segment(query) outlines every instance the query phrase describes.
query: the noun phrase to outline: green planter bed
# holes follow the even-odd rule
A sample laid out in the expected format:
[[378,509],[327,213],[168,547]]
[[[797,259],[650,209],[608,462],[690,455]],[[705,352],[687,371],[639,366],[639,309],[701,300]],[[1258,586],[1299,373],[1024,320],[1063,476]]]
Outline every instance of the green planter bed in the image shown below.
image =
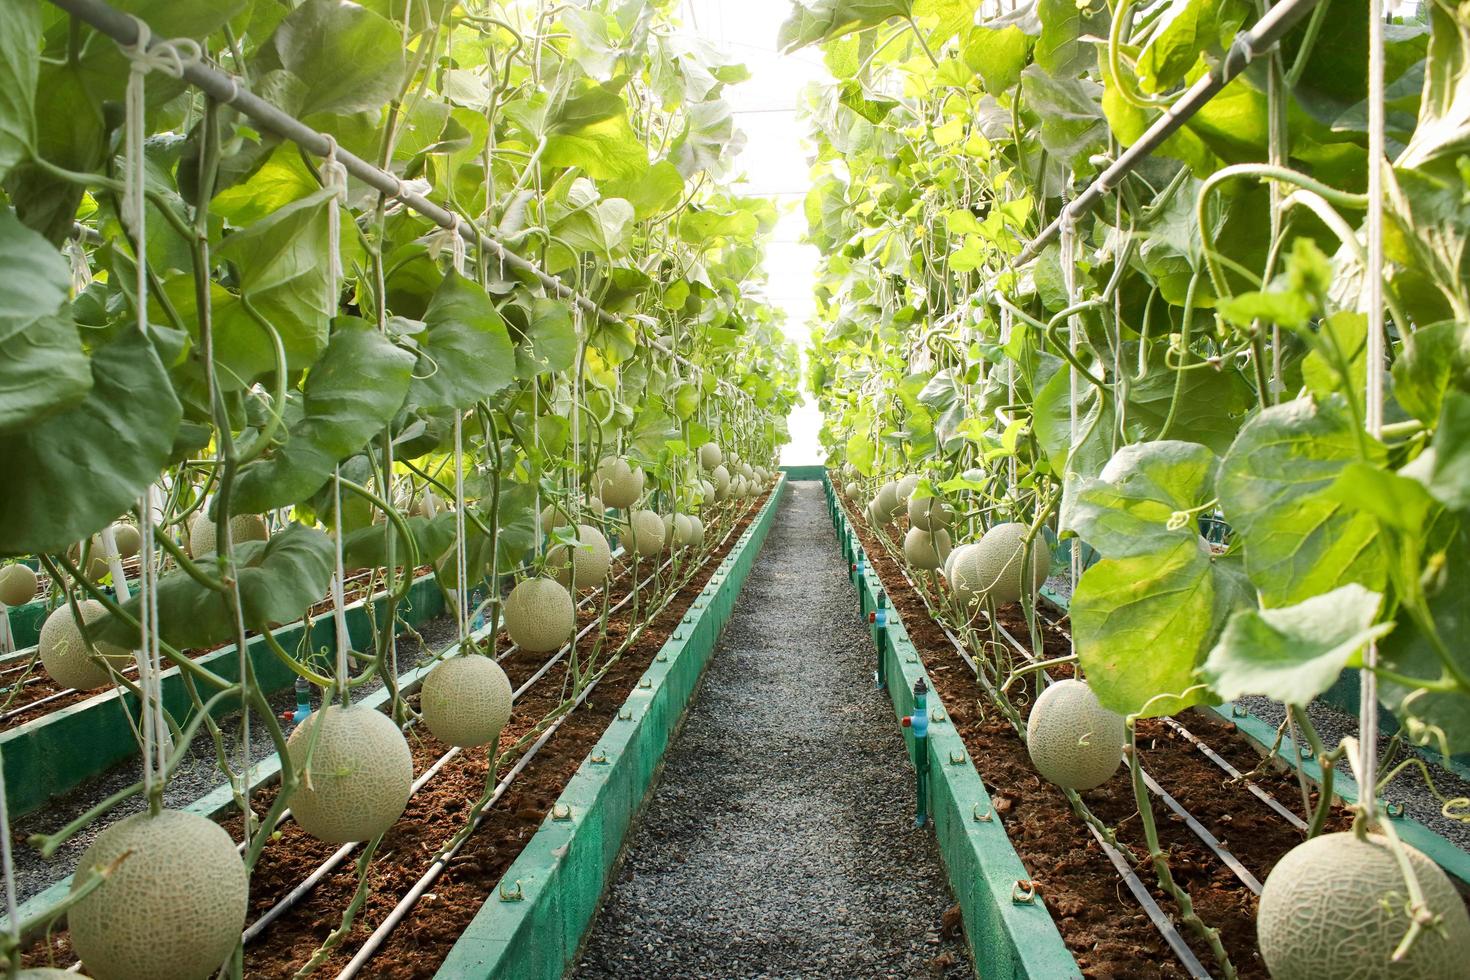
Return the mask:
[[[130,693],[114,688],[12,728],[0,735],[0,750],[3,754],[5,786],[12,814],[20,815],[35,810],[53,796],[70,790],[87,780],[138,753],[130,718],[137,718],[138,700]],[[259,682],[266,691],[279,691],[294,682],[295,675],[269,649],[260,636],[250,638],[246,643]],[[443,594],[430,574],[416,580],[401,611],[409,623],[415,625],[435,616],[443,609]],[[165,706],[182,722],[192,705],[176,667],[162,675]],[[196,662],[230,681],[237,679],[239,660],[233,644],[205,655]],[[356,647],[368,643],[372,635],[371,622],[361,599],[347,607],[348,630]],[[312,622],[311,644],[319,648],[333,643],[332,617],[323,616]],[[305,625],[299,622],[272,631],[280,643],[289,650],[300,642]],[[232,702],[220,705],[219,712],[234,710]],[[382,608],[382,597],[374,600],[374,610]]]
[[555,806],[460,937],[436,975],[441,980],[496,978],[504,980],[553,980],[561,977],[572,963],[593,920],[628,831],[643,802],[770,527],[786,485],[784,478],[758,517],[731,550],[625,702],[618,715],[568,783]]

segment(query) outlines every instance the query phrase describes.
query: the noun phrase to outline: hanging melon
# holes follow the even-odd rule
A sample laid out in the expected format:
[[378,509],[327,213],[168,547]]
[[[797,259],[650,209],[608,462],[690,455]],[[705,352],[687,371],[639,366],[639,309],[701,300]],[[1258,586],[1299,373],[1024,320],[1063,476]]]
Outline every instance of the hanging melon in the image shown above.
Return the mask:
[[[119,671],[132,664],[134,657],[128,650],[109,643],[98,643],[89,648],[84,639],[69,604],[64,604],[51,612],[43,624],[38,637],[38,649],[41,661],[51,678],[61,687],[79,690],[92,690],[111,682],[111,676],[105,667],[94,662],[89,654],[94,653],[103,658]],[[92,624],[107,615],[105,607],[99,601],[88,599],[76,603],[83,623]]]
[[577,530],[578,545],[554,545],[547,551],[546,572],[551,575],[565,588],[583,589],[597,586],[606,580],[610,569],[611,559],[608,541],[601,531],[591,525],[580,524]]
[[953,518],[953,511],[943,499],[938,497],[915,498],[910,496],[907,506],[907,513],[911,525],[926,531],[949,528]]
[[1105,783],[1120,766],[1126,731],[1124,717],[1103,707],[1086,682],[1068,678],[1050,685],[1035,702],[1027,723],[1027,749],[1033,763],[1042,776],[1062,788],[1085,792]]
[[[200,558],[215,551],[217,544],[217,524],[201,511],[194,519],[190,526],[188,542],[188,550],[191,557]],[[247,541],[263,541],[268,539],[268,530],[264,519],[259,515],[248,514],[231,517],[230,524],[233,543],[238,544]]]
[[570,640],[575,629],[575,604],[568,590],[552,578],[527,578],[515,587],[504,602],[503,617],[506,630],[511,640],[526,651],[536,653],[553,652]]
[[287,738],[289,763],[300,772],[300,780],[289,798],[292,815],[303,830],[322,841],[336,844],[368,840],[388,830],[401,817],[410,796],[414,765],[408,743],[392,719],[368,705],[342,706],[334,703],[309,715]]
[[623,542],[626,549],[633,555],[646,558],[656,556],[664,549],[664,521],[656,512],[649,510],[640,510],[631,514],[629,522],[623,528]]
[[491,657],[475,654],[453,656],[437,664],[422,681],[420,708],[425,725],[434,736],[447,745],[469,747],[496,743],[511,715],[513,690],[504,670]]
[[615,457],[606,457],[598,465],[595,481],[596,493],[607,506],[621,509],[630,507],[637,503],[644,490],[644,472],[639,468],[631,466],[623,459]]
[[27,565],[17,563],[0,567],[0,605],[11,606],[19,606],[30,602],[35,598],[38,588],[38,578],[35,572]]
[[[962,562],[957,559],[953,566],[952,580],[957,598],[966,606],[975,603],[982,605],[989,599],[997,607],[1019,600],[1023,593],[1022,577],[1027,558],[1024,539],[1029,529],[1024,524],[1012,522],[996,525],[990,528]],[[1029,595],[1039,590],[1049,574],[1050,554],[1039,535],[1030,547],[1031,579],[1030,588],[1024,590]]]
[[698,451],[700,467],[706,471],[712,471],[723,463],[723,454],[719,446],[711,441],[703,444]]
[[719,465],[710,473],[714,491],[713,499],[717,501],[725,500],[729,492],[731,483],[731,477],[725,466]]
[[916,528],[910,528],[906,534],[903,544],[905,559],[911,567],[922,570],[933,570],[943,566],[951,551],[950,537],[947,531],[941,528],[931,532]]

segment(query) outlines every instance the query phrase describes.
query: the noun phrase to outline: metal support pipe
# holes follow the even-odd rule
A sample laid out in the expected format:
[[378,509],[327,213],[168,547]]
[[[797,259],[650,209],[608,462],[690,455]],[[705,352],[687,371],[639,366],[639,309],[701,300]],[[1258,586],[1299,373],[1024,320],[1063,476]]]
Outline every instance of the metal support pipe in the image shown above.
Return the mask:
[[1248,30],[1237,35],[1222,61],[1198,80],[1178,99],[1129,147],[1082,192],[1063,208],[1062,212],[1025,247],[1011,265],[1018,268],[1037,257],[1058,235],[1066,222],[1079,220],[1111,193],[1135,167],[1156,150],[1256,58],[1266,53],[1317,4],[1320,0],[1282,0]]
[[[223,104],[227,104],[258,124],[262,129],[294,143],[321,159],[335,150],[335,159],[355,178],[459,236],[468,243],[489,251],[504,265],[531,276],[560,298],[566,299],[604,323],[627,326],[623,320],[577,291],[452,212],[408,188],[400,178],[358,157],[325,133],[314,129],[248,90],[239,78],[212,65],[196,61],[183,64],[183,79]],[[134,16],[116,10],[101,0],[48,0],[53,4],[124,46],[135,45],[139,34]],[[703,369],[655,341],[652,345],[692,370],[702,373]],[[749,393],[720,378],[718,384],[728,391],[749,398]],[[167,38],[150,37],[149,50],[167,42]]]

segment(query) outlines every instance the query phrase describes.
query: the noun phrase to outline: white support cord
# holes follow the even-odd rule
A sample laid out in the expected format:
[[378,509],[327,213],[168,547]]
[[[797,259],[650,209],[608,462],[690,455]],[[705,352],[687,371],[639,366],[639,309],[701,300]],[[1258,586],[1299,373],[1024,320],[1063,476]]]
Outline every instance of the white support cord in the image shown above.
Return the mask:
[[345,611],[345,578],[343,544],[343,522],[340,466],[334,468],[333,486],[334,490],[334,574],[332,584],[333,612],[336,638],[336,652],[335,669],[343,706],[349,705],[350,699],[348,692],[350,636],[348,630]]
[[[1367,263],[1364,294],[1368,323],[1366,343],[1366,428],[1375,441],[1381,439],[1384,408],[1383,372],[1385,357],[1383,207],[1383,171],[1385,159],[1384,40],[1382,0],[1368,0],[1368,156]],[[1375,670],[1379,658],[1376,640],[1370,642],[1365,652],[1364,665],[1360,672],[1360,763],[1360,803],[1370,824],[1375,820],[1378,754],[1377,681]]]
[[455,546],[456,576],[455,600],[459,642],[463,644],[469,635],[468,584],[467,554],[465,541],[466,537],[462,429],[462,414],[456,410],[454,426],[455,512],[455,524],[456,542]]
[[7,931],[11,940],[12,948],[19,946],[21,939],[18,902],[14,869],[8,808],[8,800],[5,787],[3,753],[0,753],[0,874],[3,874],[3,881]]
[[[1064,202],[1059,237],[1060,262],[1067,306],[1073,306],[1076,301],[1075,266],[1077,257],[1076,224],[1068,205]],[[1063,494],[1076,477],[1074,462],[1080,428],[1078,416],[1079,378],[1074,362],[1068,362],[1070,396],[1069,401],[1069,446],[1066,470],[1063,477]],[[1076,589],[1082,573],[1080,539],[1074,537],[1071,542],[1070,565],[1072,588]],[[1068,349],[1075,361],[1077,354],[1078,316],[1074,314],[1068,317]],[[1075,640],[1069,630],[1069,640],[1072,655],[1076,653]]]

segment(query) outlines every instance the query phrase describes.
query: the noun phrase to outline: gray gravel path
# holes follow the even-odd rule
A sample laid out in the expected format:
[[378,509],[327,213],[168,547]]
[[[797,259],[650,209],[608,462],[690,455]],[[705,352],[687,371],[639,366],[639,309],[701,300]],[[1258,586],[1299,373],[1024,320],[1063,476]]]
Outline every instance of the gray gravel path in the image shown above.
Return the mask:
[[640,822],[636,826],[575,975],[582,978],[895,977],[971,975],[963,938],[944,935],[945,912],[954,904],[931,832],[913,828],[913,777],[888,697],[872,687],[873,652],[826,515],[820,483],[792,484]]
[[[103,829],[121,819],[145,808],[146,802],[138,795],[113,808],[60,847],[49,860],[25,842],[31,834],[54,833],[82,813],[141,778],[140,762],[134,757],[53,799],[39,810],[12,821],[13,852],[18,900],[24,902],[73,872],[82,852]],[[187,754],[169,781],[164,794],[165,807],[184,808],[225,782],[217,762],[215,744],[208,731],[201,727]],[[456,629],[452,616],[445,615],[422,624],[418,630],[429,650],[438,650],[455,639]],[[220,719],[221,734],[231,762],[238,767],[240,726],[238,712]],[[274,745],[265,726],[257,723],[251,726],[250,754],[253,763],[274,754]],[[399,634],[399,672],[407,671],[426,658],[422,648],[406,634]],[[295,706],[294,688],[288,688],[269,699],[278,714]],[[361,697],[383,686],[380,677],[356,690],[353,697]]]

